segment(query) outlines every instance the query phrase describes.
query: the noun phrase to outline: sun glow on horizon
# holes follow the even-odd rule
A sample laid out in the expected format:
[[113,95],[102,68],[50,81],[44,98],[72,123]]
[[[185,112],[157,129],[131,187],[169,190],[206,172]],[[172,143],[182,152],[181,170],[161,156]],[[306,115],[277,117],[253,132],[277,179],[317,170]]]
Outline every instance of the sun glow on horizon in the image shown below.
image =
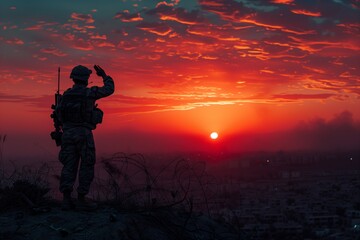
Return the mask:
[[216,140],[218,137],[218,133],[217,132],[213,132],[210,134],[210,138],[214,140]]

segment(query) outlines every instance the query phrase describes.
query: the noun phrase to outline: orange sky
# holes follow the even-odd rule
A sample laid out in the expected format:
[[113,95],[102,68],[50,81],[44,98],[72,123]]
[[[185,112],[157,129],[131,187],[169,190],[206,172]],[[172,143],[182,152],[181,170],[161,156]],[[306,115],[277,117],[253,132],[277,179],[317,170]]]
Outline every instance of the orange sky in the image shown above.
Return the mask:
[[[304,124],[315,134],[321,126],[331,132],[334,128],[340,130],[347,126],[352,130],[346,138],[352,141],[358,137],[360,113],[359,46],[359,1],[324,0],[320,2],[284,0],[264,1],[235,0],[163,1],[102,1],[101,5],[96,1],[66,1],[59,3],[16,1],[1,1],[0,6],[0,110],[0,133],[9,135],[7,146],[8,155],[41,154],[44,148],[53,155],[57,150],[48,135],[52,128],[50,109],[56,89],[57,66],[61,67],[61,92],[72,85],[69,75],[72,68],[79,64],[89,67],[99,63],[116,82],[116,91],[113,96],[99,101],[99,106],[106,112],[104,122],[95,132],[99,152],[124,151],[181,151],[211,148],[209,137],[210,132],[218,130],[220,136],[218,142],[224,147],[240,151],[278,148],[307,148],[295,139],[292,145],[287,144],[285,132],[294,133]],[[265,134],[277,134],[284,138],[274,145],[264,140],[267,145],[247,142],[249,136],[259,139],[265,139]],[[94,74],[90,78],[91,85],[102,85],[101,79]],[[313,124],[321,120],[323,125]],[[340,134],[334,130],[334,138]]]

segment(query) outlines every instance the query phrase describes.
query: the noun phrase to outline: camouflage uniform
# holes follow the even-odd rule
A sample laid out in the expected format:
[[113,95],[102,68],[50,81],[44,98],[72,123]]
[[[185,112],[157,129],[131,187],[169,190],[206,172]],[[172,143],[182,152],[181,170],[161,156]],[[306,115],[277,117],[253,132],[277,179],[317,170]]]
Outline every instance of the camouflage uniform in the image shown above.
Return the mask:
[[[63,193],[72,191],[75,182],[80,160],[81,158],[79,173],[79,185],[76,191],[80,194],[85,195],[89,192],[90,185],[94,177],[94,166],[96,161],[95,152],[95,146],[92,131],[96,126],[90,123],[86,122],[81,123],[63,122],[63,131],[61,149],[59,155],[59,159],[63,166],[60,179],[60,191]],[[109,75],[104,78],[104,86],[100,87],[95,86],[95,87],[88,88],[84,85],[76,84],[71,88],[64,92],[64,96],[72,91],[83,90],[86,88],[86,97],[90,104],[94,105],[96,100],[111,95],[114,91],[114,81]]]

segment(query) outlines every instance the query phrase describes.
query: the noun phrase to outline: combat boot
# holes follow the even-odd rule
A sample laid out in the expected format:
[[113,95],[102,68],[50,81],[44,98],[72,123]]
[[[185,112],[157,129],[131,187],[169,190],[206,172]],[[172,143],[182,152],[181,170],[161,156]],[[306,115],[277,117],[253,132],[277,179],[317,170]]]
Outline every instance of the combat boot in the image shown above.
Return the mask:
[[78,200],[76,205],[76,209],[82,211],[93,211],[97,209],[98,205],[94,202],[86,198],[85,195],[79,194],[78,196]]
[[71,193],[72,192],[64,192],[63,195],[63,199],[61,205],[61,209],[65,211],[66,211],[70,210],[74,208],[74,203],[72,202]]

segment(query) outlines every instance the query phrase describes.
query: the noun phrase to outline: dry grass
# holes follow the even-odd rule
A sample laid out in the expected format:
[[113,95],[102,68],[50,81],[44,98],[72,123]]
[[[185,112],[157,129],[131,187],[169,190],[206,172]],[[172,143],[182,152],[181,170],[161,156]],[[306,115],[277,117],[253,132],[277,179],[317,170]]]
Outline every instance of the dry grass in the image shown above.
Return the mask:
[[48,179],[50,169],[47,164],[42,164],[40,168],[34,169],[29,167],[15,168],[15,170],[9,174],[4,173],[0,179],[0,211],[4,211],[12,209],[25,208],[29,208],[31,209],[43,204],[49,200],[47,194],[50,190]]

